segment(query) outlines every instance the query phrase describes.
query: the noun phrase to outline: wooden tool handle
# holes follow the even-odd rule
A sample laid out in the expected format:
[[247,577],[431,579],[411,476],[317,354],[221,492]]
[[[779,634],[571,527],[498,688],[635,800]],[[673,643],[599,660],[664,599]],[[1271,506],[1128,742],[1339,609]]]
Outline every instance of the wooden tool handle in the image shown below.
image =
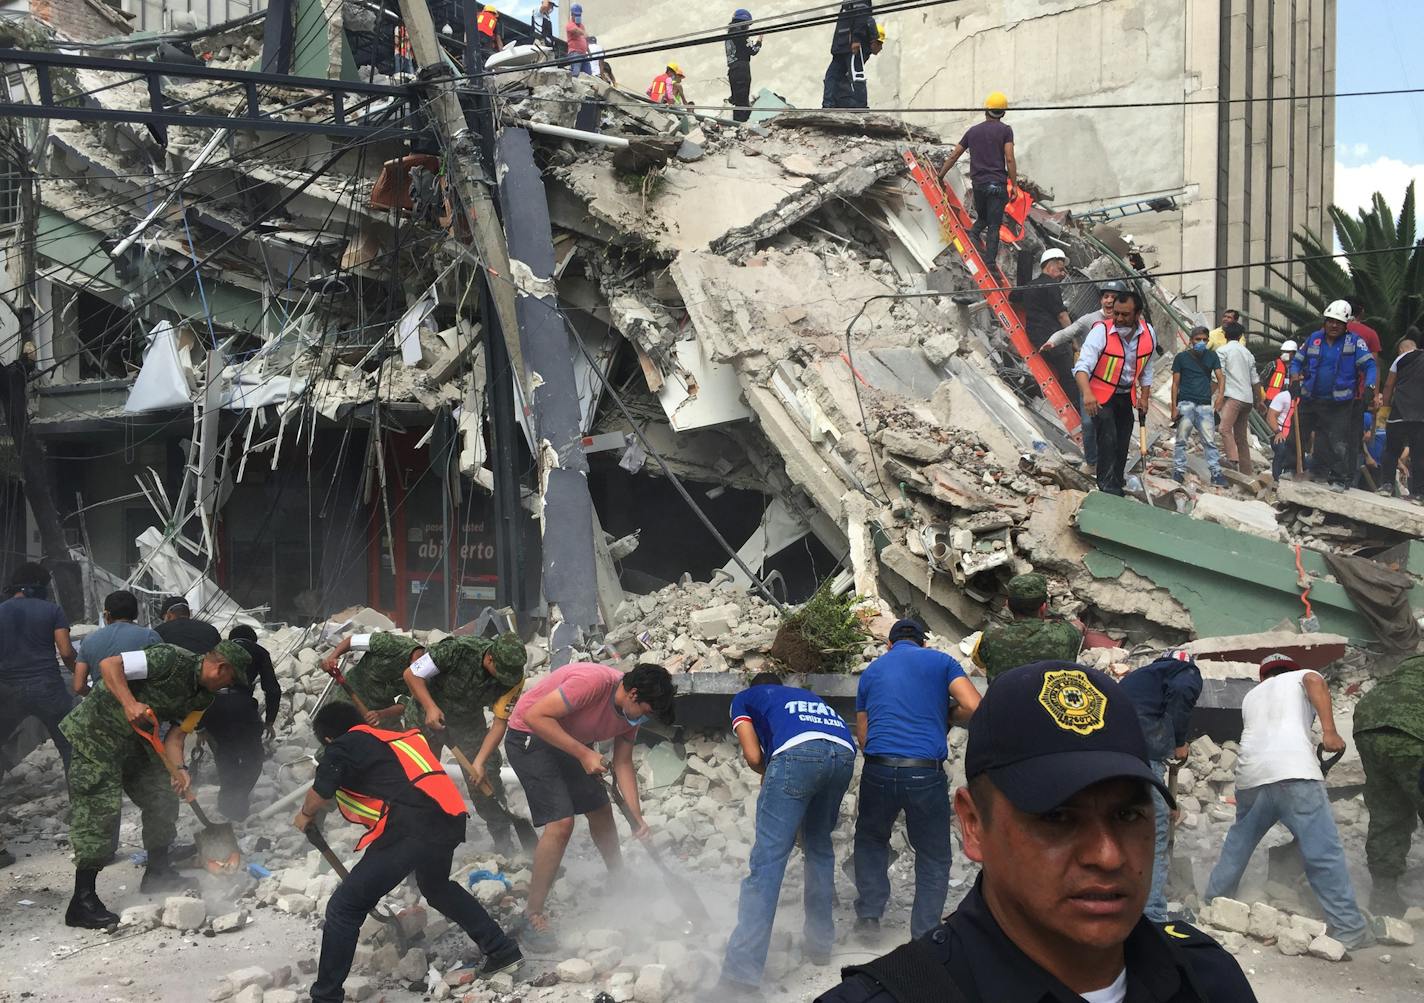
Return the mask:
[[[471,780],[475,780],[476,772],[472,763],[458,746],[451,744],[449,747],[452,753]],[[486,777],[476,782],[476,787],[484,797],[493,797],[494,793],[492,785]]]

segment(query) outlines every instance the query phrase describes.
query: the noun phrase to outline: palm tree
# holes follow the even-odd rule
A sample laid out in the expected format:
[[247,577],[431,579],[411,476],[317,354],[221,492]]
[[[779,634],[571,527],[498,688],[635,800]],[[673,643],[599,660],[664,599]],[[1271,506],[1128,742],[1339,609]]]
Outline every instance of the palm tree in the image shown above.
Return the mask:
[[1300,283],[1278,268],[1272,268],[1273,286],[1254,289],[1256,296],[1284,320],[1265,324],[1268,340],[1279,342],[1288,338],[1300,340],[1320,327],[1324,307],[1336,299],[1356,300],[1364,305],[1364,322],[1379,331],[1384,358],[1392,358],[1395,346],[1410,325],[1424,326],[1424,244],[1416,235],[1415,186],[1410,182],[1397,220],[1382,194],[1375,193],[1370,207],[1353,218],[1334,204],[1329,207],[1337,242],[1345,256],[1344,263],[1318,234],[1304,227],[1292,237],[1300,252],[1307,280]]

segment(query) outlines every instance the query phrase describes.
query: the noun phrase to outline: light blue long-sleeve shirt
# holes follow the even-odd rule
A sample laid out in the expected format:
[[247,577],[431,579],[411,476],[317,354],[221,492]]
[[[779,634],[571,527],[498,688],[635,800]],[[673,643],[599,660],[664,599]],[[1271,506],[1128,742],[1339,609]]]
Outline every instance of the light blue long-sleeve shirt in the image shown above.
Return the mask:
[[[1092,373],[1106,345],[1107,332],[1106,323],[1093,325],[1086,336],[1077,361],[1073,368],[1073,373]],[[1130,390],[1135,378],[1136,364],[1137,329],[1119,329],[1118,333],[1124,345],[1124,363],[1119,379],[1119,391]],[[1152,367],[1148,364],[1143,367],[1141,383],[1144,388],[1152,387]],[[1149,323],[1147,327],[1154,347],[1157,342],[1155,331]]]

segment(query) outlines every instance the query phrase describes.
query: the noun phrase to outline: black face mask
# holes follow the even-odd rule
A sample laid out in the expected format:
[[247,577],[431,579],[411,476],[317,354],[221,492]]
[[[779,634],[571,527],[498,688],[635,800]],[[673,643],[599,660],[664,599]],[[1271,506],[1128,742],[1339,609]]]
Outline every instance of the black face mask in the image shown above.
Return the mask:
[[26,597],[36,599],[47,599],[47,586],[43,585],[23,585],[17,587],[16,590]]

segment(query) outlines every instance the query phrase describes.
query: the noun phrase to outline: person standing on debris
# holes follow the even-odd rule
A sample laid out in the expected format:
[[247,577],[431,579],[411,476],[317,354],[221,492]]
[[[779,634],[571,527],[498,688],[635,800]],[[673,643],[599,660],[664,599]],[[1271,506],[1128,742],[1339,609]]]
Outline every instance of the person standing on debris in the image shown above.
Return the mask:
[[450,878],[454,849],[464,841],[468,816],[462,798],[437,757],[417,731],[383,731],[366,724],[352,705],[334,702],[321,708],[312,725],[323,752],[312,785],[292,823],[301,832],[314,824],[317,813],[334,800],[344,818],[368,828],[356,845],[364,853],[330,898],[326,912],[316,978],[310,990],[311,1003],[342,1003],[362,923],[385,895],[413,874],[421,894],[434,909],[461,928],[485,957],[476,975],[486,977],[514,968],[523,960],[519,945],[507,935],[470,893]]
[[611,874],[622,873],[622,859],[608,789],[602,777],[611,770],[593,744],[613,740],[611,772],[618,792],[633,822],[633,837],[644,841],[652,832],[642,816],[632,753],[639,726],[653,716],[671,724],[676,689],[665,667],[643,662],[625,674],[616,668],[592,663],[571,663],[546,675],[521,695],[511,716],[505,742],[505,754],[527,796],[532,823],[543,830],[535,850],[521,941],[533,950],[551,949],[558,944],[544,912],[547,898],[573,831],[575,816],[585,815],[591,836]]
[[680,65],[674,62],[666,64],[665,71],[655,77],[646,92],[649,99],[658,104],[688,104],[682,86],[684,75]]
[[476,18],[476,32],[478,45],[482,58],[486,59],[503,49],[503,41],[499,27],[499,13],[496,7],[492,5],[485,5]]
[[831,839],[854,768],[855,746],[847,723],[813,691],[783,685],[775,673],[760,673],[731,702],[732,727],[748,766],[763,777],[756,813],[756,835],[749,862],[749,876],[742,882],[736,927],[728,940],[717,997],[736,998],[754,993],[761,982],[786,865],[799,836],[805,855],[803,955],[815,965],[828,966],[834,939],[833,907],[835,854]]
[[1062,283],[1067,274],[1068,260],[1065,251],[1051,246],[1040,255],[1040,274],[1023,286],[1015,287],[1010,293],[1010,300],[1023,311],[1025,327],[1031,344],[1037,349],[1075,409],[1081,411],[1081,397],[1072,373],[1073,355],[1070,348],[1049,349],[1046,344],[1056,332],[1071,325],[1062,291]]
[[750,116],[751,58],[761,51],[763,39],[759,37],[754,41],[749,41],[751,14],[746,8],[738,8],[733,13],[724,45],[731,94],[730,103],[734,106],[733,119],[738,122],[747,122]]
[[1003,1003],[1007,1001],[1061,1001],[1185,1003],[1254,1003],[1255,997],[1237,961],[1210,937],[1182,922],[1158,925],[1142,915],[1150,886],[1154,789],[1173,807],[1172,796],[1152,770],[1137,716],[1109,675],[1071,663],[1042,662],[1010,670],[990,688],[970,723],[965,762],[968,783],[953,795],[966,855],[981,864],[980,877],[954,912],[930,933],[874,961],[844,969],[845,980],[815,1003],[905,1003],[915,1000]]
[[1216,402],[1221,415],[1221,439],[1227,462],[1235,470],[1249,476],[1255,472],[1250,450],[1249,418],[1254,406],[1262,402],[1263,396],[1254,356],[1244,344],[1244,329],[1239,323],[1228,323],[1225,327],[1226,344],[1217,353],[1224,379],[1218,384]]
[[51,575],[38,563],[27,562],[16,568],[4,593],[10,597],[0,604],[0,680],[13,694],[14,702],[0,711],[0,722],[9,722],[0,735],[2,742],[25,717],[35,716],[48,732],[67,772],[70,766],[72,748],[60,725],[75,703],[60,671],[60,660],[73,673],[78,660],[70,638],[69,622],[62,607],[47,598]]
[[575,76],[582,74],[593,75],[593,70],[587,59],[589,48],[588,35],[583,23],[583,6],[575,2],[570,8],[570,18],[565,27],[568,57],[573,58],[582,55],[585,59],[569,63],[569,71]]
[[1293,430],[1296,417],[1297,404],[1290,390],[1284,389],[1277,392],[1271,399],[1267,407],[1266,419],[1271,433],[1272,451],[1272,478],[1278,482],[1285,474],[1295,471]]
[[399,719],[405,709],[396,701],[405,691],[403,675],[408,666],[425,651],[423,645],[410,636],[386,631],[347,635],[322,662],[323,669],[330,674],[335,673],[345,655],[351,651],[364,652],[361,661],[345,675],[348,683],[370,712],[367,723],[376,726]]
[[1142,316],[1142,294],[1130,289],[1120,295],[1113,309],[1113,323],[1096,322],[1086,336],[1074,370],[1085,411],[1093,417],[1098,446],[1097,483],[1100,490],[1121,496],[1124,490],[1127,453],[1131,441],[1134,407],[1144,419],[1151,399],[1152,371],[1149,362],[1157,344],[1155,332]]
[[119,590],[105,596],[102,615],[104,626],[85,637],[80,647],[73,677],[73,692],[80,696],[85,695],[99,678],[98,667],[103,658],[129,651],[138,650],[153,644],[163,643],[162,639],[152,628],[137,626],[138,600],[131,591]]
[[594,74],[611,86],[616,86],[615,76],[610,64],[604,57],[605,51],[596,36],[590,35],[588,40],[590,47],[589,51],[590,63],[594,71]]
[[1018,666],[1044,660],[1076,661],[1082,646],[1082,635],[1079,629],[1061,618],[1050,618],[1048,610],[1049,597],[1047,578],[1040,574],[1022,574],[1013,577],[1007,584],[1007,606],[1013,620],[1005,624],[992,624],[983,631],[973,653],[973,661],[985,671],[986,677],[991,684],[1000,674]]
[[[230,629],[228,640],[242,648],[250,659],[246,685],[236,685],[217,694],[202,720],[202,729],[212,746],[219,782],[218,807],[228,820],[245,820],[250,809],[251,792],[260,776],[265,756],[263,745],[264,726],[268,737],[273,735],[282,693],[269,653],[258,641],[253,627],[239,624]],[[260,681],[264,697],[264,716],[259,716],[254,690]]]
[[1294,340],[1287,340],[1282,343],[1278,357],[1273,362],[1271,368],[1262,383],[1264,400],[1269,404],[1277,394],[1284,390],[1288,389],[1290,363],[1299,347]]
[[886,28],[882,24],[877,24],[868,46],[861,50],[860,74],[852,74],[850,100],[843,106],[865,109],[869,108],[867,75],[864,68],[871,57],[880,54],[883,50],[886,37]]
[[1229,324],[1240,324],[1240,312],[1235,309],[1227,309],[1222,312],[1221,324],[1210,332],[1208,340],[1208,346],[1210,350],[1217,351],[1226,344],[1225,327]]
[[1375,359],[1361,337],[1346,330],[1351,317],[1349,304],[1343,300],[1331,302],[1325,309],[1323,327],[1306,338],[1290,366],[1291,393],[1300,403],[1301,438],[1315,437],[1310,453],[1312,474],[1325,477],[1332,491],[1344,492],[1355,477],[1361,417],[1356,403],[1367,403],[1369,411],[1377,407],[1378,372]]
[[1215,440],[1215,422],[1212,403],[1222,394],[1222,366],[1217,354],[1207,347],[1209,332],[1205,326],[1198,326],[1191,332],[1189,348],[1175,354],[1172,370],[1172,420],[1176,428],[1173,478],[1178,484],[1185,481],[1187,444],[1193,431],[1200,437],[1212,484],[1225,485]]
[[1234,895],[1256,846],[1273,825],[1280,821],[1297,840],[1305,865],[1306,875],[1329,924],[1330,935],[1350,950],[1373,945],[1375,939],[1358,907],[1339,834],[1331,810],[1311,728],[1317,716],[1321,725],[1321,746],[1328,753],[1341,752],[1346,744],[1335,728],[1328,685],[1320,672],[1302,669],[1291,656],[1278,652],[1266,656],[1259,665],[1260,683],[1247,694],[1242,705],[1243,729],[1235,776],[1236,818],[1225,838],[1220,855],[1207,884],[1205,900]]
[[[508,818],[497,809],[491,798],[503,805],[506,799],[500,772],[501,759],[498,748],[506,733],[509,716],[522,690],[527,652],[517,633],[507,632],[494,639],[471,636],[456,636],[442,639],[408,665],[402,677],[412,696],[405,713],[405,727],[423,729],[437,754],[443,745],[457,746],[470,759],[476,775],[464,778],[470,799],[500,852],[513,855],[517,848]],[[492,708],[493,726],[485,724],[485,708]]]
[[164,643],[176,645],[196,654],[205,654],[217,647],[222,638],[217,628],[204,621],[193,619],[188,601],[184,596],[170,596],[163,601],[160,609],[161,621],[154,629]]
[[[143,845],[148,859],[138,890],[145,894],[173,892],[189,886],[169,862],[179,809],[178,797],[188,796],[191,784],[185,763],[186,736],[196,727],[218,691],[233,685],[246,686],[249,655],[235,642],[222,642],[203,656],[166,643],[105,658],[99,664],[102,681],[59,725],[75,749],[68,782],[71,811],[69,839],[76,869],[74,892],[66,912],[65,925],[95,929],[117,924],[119,917],[107,909],[95,890],[98,872],[110,862],[117,848],[122,794],[126,794],[140,809]],[[133,726],[155,730],[163,723],[171,724],[163,741],[166,756],[179,773],[173,781],[149,742],[135,733]]]
[[1386,380],[1380,417],[1387,417],[1387,448],[1382,462],[1378,489],[1381,494],[1397,494],[1398,470],[1401,458],[1407,449],[1409,456],[1408,492],[1402,496],[1411,498],[1417,502],[1424,498],[1424,353],[1419,352],[1420,331],[1411,326],[1398,346],[1398,354],[1391,366]]
[[939,922],[947,895],[951,861],[948,784],[943,762],[948,758],[947,734],[952,723],[965,724],[979,705],[979,694],[957,661],[946,653],[925,647],[925,628],[915,620],[899,619],[888,634],[889,650],[871,662],[859,679],[856,698],[856,739],[865,755],[854,840],[854,873],[857,892],[855,929],[862,939],[878,941],[881,917],[889,900],[889,844],[895,820],[904,812],[907,837],[915,855],[915,887],[910,936],[921,937]]
[[954,148],[940,172],[940,181],[944,185],[950,171],[967,150],[970,156],[970,174],[975,210],[975,222],[970,232],[975,242],[983,252],[986,264],[996,269],[1003,216],[1017,183],[1013,128],[1003,122],[1009,101],[1004,93],[995,91],[985,99],[985,120],[969,128]]
[[1400,896],[1397,883],[1404,872],[1417,820],[1424,819],[1424,794],[1418,782],[1424,769],[1424,656],[1415,656],[1405,660],[1361,698],[1354,711],[1353,734],[1366,776],[1364,798],[1369,817],[1365,849],[1372,882],[1370,909],[1374,914],[1402,917],[1408,905]]
[[555,37],[552,19],[553,9],[558,6],[556,0],[541,0],[537,9],[531,17],[531,29],[536,42],[552,47]]
[[830,53],[831,59],[823,79],[823,91],[822,108],[855,107],[854,75],[857,70],[863,73],[865,56],[869,53],[872,41],[877,35],[871,0],[846,0],[841,5],[835,26]]
[[[1191,716],[1203,687],[1201,672],[1189,653],[1179,650],[1165,653],[1150,663],[1134,670],[1121,680],[1120,687],[1133,703],[1147,744],[1147,753],[1154,773],[1170,787],[1168,761],[1184,761],[1188,755],[1188,728]],[[1148,919],[1160,923],[1168,922],[1166,888],[1170,871],[1169,842],[1173,810],[1155,786],[1152,791],[1155,813],[1155,845],[1151,887],[1144,913]]]
[[[1113,308],[1119,295],[1127,290],[1127,285],[1121,279],[1110,279],[1097,286],[1100,298],[1100,310],[1084,314],[1069,325],[1055,332],[1043,345],[1044,351],[1067,347],[1075,356],[1080,343],[1094,323],[1101,321],[1111,323]],[[1081,405],[1081,396],[1075,378],[1070,378],[1074,393],[1078,397],[1081,420],[1080,432],[1082,439],[1085,465],[1089,473],[1095,473],[1097,461],[1096,436],[1092,428],[1093,419]]]

